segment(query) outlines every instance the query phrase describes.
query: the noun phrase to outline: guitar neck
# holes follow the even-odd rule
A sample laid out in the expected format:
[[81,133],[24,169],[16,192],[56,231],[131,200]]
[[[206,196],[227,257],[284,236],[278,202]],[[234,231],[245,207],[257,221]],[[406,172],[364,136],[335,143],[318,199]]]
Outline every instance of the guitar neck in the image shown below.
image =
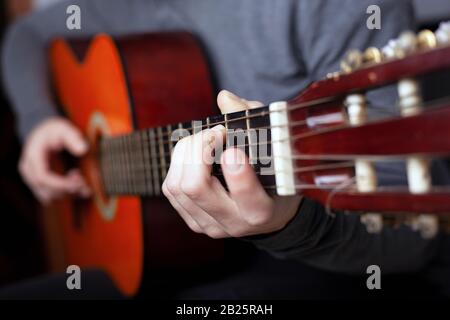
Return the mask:
[[[104,191],[108,195],[130,195],[153,196],[161,195],[161,186],[167,174],[171,160],[172,152],[179,139],[222,124],[227,130],[226,147],[239,147],[248,155],[250,163],[259,177],[264,187],[269,191],[274,189],[275,181],[271,158],[271,131],[269,106],[223,115],[216,115],[204,119],[152,128],[120,136],[102,138],[100,142],[99,157]],[[213,165],[212,174],[223,181],[223,176],[220,165],[216,161]]]

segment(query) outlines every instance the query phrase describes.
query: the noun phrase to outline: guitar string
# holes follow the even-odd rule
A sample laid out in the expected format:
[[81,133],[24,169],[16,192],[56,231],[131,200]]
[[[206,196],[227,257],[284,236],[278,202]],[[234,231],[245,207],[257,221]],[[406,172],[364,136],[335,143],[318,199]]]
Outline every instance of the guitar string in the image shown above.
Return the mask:
[[[289,160],[301,160],[334,161],[357,160],[363,160],[383,162],[401,161],[406,159],[412,155],[408,154],[389,154],[381,155],[359,154],[361,155],[343,154],[298,154],[290,156],[280,155],[275,158]],[[268,146],[272,144],[271,142],[263,142],[256,144],[250,144],[227,146],[238,148],[245,147]],[[253,160],[262,161],[269,161],[274,160],[274,156],[258,156]],[[125,150],[113,150],[109,149],[107,153],[118,156],[120,156]],[[148,157],[152,160],[160,160],[161,154],[156,155],[151,155]],[[171,157],[173,152],[166,152],[161,155],[166,157],[166,161],[168,157]],[[427,155],[420,155],[429,158],[434,158],[435,156],[431,154]],[[438,157],[445,157],[445,154],[439,154]]]
[[[298,135],[293,138],[289,138],[281,140],[279,141],[286,141],[287,139],[292,140],[297,140],[302,139],[309,136],[318,134],[322,134],[323,132],[327,132],[331,130],[337,130],[336,127],[338,128],[348,127],[346,126],[335,126],[335,127],[326,129],[324,130],[320,130],[316,132],[303,134],[304,135]],[[270,142],[265,142],[261,143],[261,142],[255,145],[259,145],[263,144],[268,145],[273,143],[277,141],[272,141]],[[238,145],[238,147],[247,146],[253,146],[256,144],[248,144],[244,145]],[[322,159],[327,157],[327,155],[318,155],[323,158]],[[127,140],[123,141],[125,139],[119,139],[122,141],[119,141],[123,143]],[[160,156],[165,157],[165,153],[164,155],[160,155]],[[159,139],[159,143],[161,143],[161,139]],[[158,143],[158,141],[154,141],[154,143]],[[356,156],[353,158],[357,158]],[[166,169],[167,171],[167,168],[163,168]],[[380,157],[382,156],[377,156]],[[154,161],[154,156],[153,159]]]
[[[376,161],[387,161],[402,160],[406,159],[410,155],[342,155],[320,154],[315,155],[304,155],[282,156],[276,158],[280,158],[294,160],[306,160],[337,161],[365,159]],[[150,160],[157,163],[156,168],[161,169],[162,167],[159,163],[161,156],[166,158],[171,156],[170,152],[168,153],[166,152],[161,155],[150,155]],[[265,145],[267,146],[273,143],[273,142],[260,142],[252,144],[236,145],[233,147],[248,147]],[[116,148],[109,148],[108,152],[114,156],[114,154],[121,156],[124,150],[113,150]],[[275,158],[273,157],[257,157],[257,161],[266,160],[272,160]],[[122,144],[126,141],[117,141]],[[154,141],[155,144],[158,144],[158,141]],[[155,165],[151,165],[151,167],[155,167]],[[167,160],[170,162],[170,159]]]
[[[243,117],[232,119],[225,121],[214,122],[209,124],[196,127],[184,128],[178,128],[175,130],[183,130],[192,131],[197,129],[201,131],[202,129],[211,127],[220,124],[228,124],[249,119],[256,117],[261,117],[269,114],[273,112],[281,112],[279,111],[271,111],[269,110]],[[310,137],[310,136],[319,135],[329,131],[346,129],[347,128],[353,128],[351,125],[333,122],[337,125],[328,127],[324,129],[309,132],[306,136],[299,136],[299,138]],[[271,125],[262,127],[248,128],[239,128],[242,130],[255,130],[262,129],[285,128],[293,128],[307,124],[307,120],[303,120],[301,121],[293,122],[286,125]],[[102,140],[121,140],[129,138],[130,139],[135,135],[140,135],[144,132],[151,130],[155,131],[159,128],[150,128],[130,134],[119,136],[103,137]],[[304,108],[330,101],[334,101],[333,98],[325,98],[323,99],[316,100],[309,103],[300,103],[292,106],[292,110],[300,108]],[[450,102],[450,98],[439,98],[427,103],[427,110],[436,109],[441,103]],[[166,137],[172,137],[173,133],[163,132],[160,138],[155,132],[155,139],[158,143],[169,144],[177,141],[171,141],[174,139],[160,139]],[[284,142],[288,140],[292,141],[296,141],[296,136],[283,139],[275,140],[271,142]],[[380,111],[386,111],[388,110],[374,107],[369,104],[365,107]],[[393,112],[392,114],[400,119],[404,118],[398,114]],[[375,121],[368,121],[365,125],[373,123]],[[164,127],[158,127],[164,130],[166,126]]]
[[[116,187],[123,189],[130,190],[128,185],[132,184],[136,181],[135,177],[139,177],[141,179],[145,179],[145,170],[135,170],[130,172],[126,175],[122,175],[122,177],[125,177],[125,181],[118,179],[122,181],[116,181]],[[399,172],[386,172],[382,171],[377,173],[377,178],[404,178],[403,174]],[[314,184],[310,185],[302,185],[300,188],[299,185],[294,186],[296,190],[301,189],[310,189],[314,186],[320,189],[328,189],[337,187],[334,185],[323,187],[319,187]],[[311,166],[299,169],[304,173],[313,172],[317,171],[317,166]],[[273,189],[279,187],[279,185],[262,185],[266,189]],[[222,173],[213,173],[214,176],[222,176]],[[339,163],[335,168],[342,168],[343,164],[339,165]],[[330,164],[327,168],[323,169],[331,169],[334,167]],[[405,185],[399,185],[396,187],[405,187]],[[166,177],[161,176],[162,181]]]
[[[226,121],[222,121],[216,122],[211,123],[197,127],[182,128],[178,128],[170,132],[165,132],[160,136],[154,137],[159,139],[158,143],[168,144],[179,141],[173,137],[174,133],[178,130],[183,130],[190,131],[197,130],[201,131],[204,129],[209,129],[213,126],[221,124],[228,124],[239,121],[248,120],[252,118],[259,117],[272,113],[269,111],[265,112],[260,112],[262,113],[243,117],[231,119]],[[262,129],[269,130],[276,128],[293,128],[309,124],[308,123],[308,120],[302,120],[298,121],[292,121],[285,125],[270,125],[261,127],[243,128],[236,128],[233,130],[242,130],[244,135],[246,134],[245,130],[249,131]],[[395,112],[384,110],[380,108],[375,108],[369,104],[365,107],[367,108],[376,110],[385,114],[397,116],[399,113]],[[135,134],[141,134],[142,131],[137,131],[137,132],[126,136],[116,137],[112,137],[113,139],[115,138],[119,139],[123,137],[131,137]],[[159,137],[171,137],[171,139],[165,139],[161,142]],[[327,125],[336,124],[340,122],[338,122],[323,123]],[[148,129],[144,129],[143,131],[154,130],[158,128],[150,128]],[[174,125],[167,125],[161,128],[167,131],[166,127]],[[189,136],[198,132],[194,132],[191,134],[189,131]]]
[[[171,137],[173,133],[177,130],[198,130],[209,129],[214,126],[233,123],[236,122],[266,116],[272,113],[279,113],[283,111],[278,111],[268,110],[246,116],[213,122],[200,126],[180,127],[177,126],[184,123],[174,124],[170,124],[160,127],[161,129],[165,131],[167,127],[178,127],[170,133],[166,132],[163,132],[162,137]],[[318,99],[310,102],[300,103],[288,106],[287,111],[291,111],[299,109],[313,106],[323,104],[323,103],[335,101],[335,99],[327,97],[328,98]],[[296,122],[292,122],[286,125],[274,125],[265,127],[253,128],[249,128],[250,130],[255,129],[264,129],[279,128],[294,127],[302,125],[307,124],[306,120]],[[367,104],[366,108],[375,110],[384,113],[391,115],[396,115],[396,113],[380,108],[373,107],[371,104]],[[159,128],[157,127],[153,128],[143,129],[142,131],[153,130],[153,131]],[[113,138],[119,138],[127,136],[132,136],[133,134],[116,137],[110,137]],[[164,144],[169,142],[172,140],[164,140]],[[234,114],[233,113],[229,114],[225,114],[229,116]],[[136,134],[139,134],[141,131],[137,131]],[[247,109],[250,110],[258,110],[256,109]],[[195,120],[190,122],[192,124]],[[198,120],[199,122],[205,120]],[[223,114],[218,116],[224,116]]]
[[[261,142],[254,144],[250,144],[238,145],[234,147],[239,147],[258,146],[264,144],[269,144],[287,142],[285,141],[295,142],[299,140],[325,134],[330,132],[337,131],[345,129],[356,128],[348,124],[338,124],[318,130],[309,131],[305,133],[292,136],[281,139],[273,140],[265,142]],[[178,141],[168,140],[162,140],[156,135],[154,141],[156,143],[161,143],[167,145]],[[119,137],[106,138],[106,141],[110,141],[113,139],[117,140],[121,140],[132,139],[133,134]],[[249,130],[271,129],[276,126],[266,126],[264,127],[258,127],[252,128]],[[369,121],[364,125],[368,125],[374,123]],[[242,131],[242,135],[246,135],[246,131]],[[301,126],[297,124],[292,127]],[[286,128],[288,125],[284,125]]]

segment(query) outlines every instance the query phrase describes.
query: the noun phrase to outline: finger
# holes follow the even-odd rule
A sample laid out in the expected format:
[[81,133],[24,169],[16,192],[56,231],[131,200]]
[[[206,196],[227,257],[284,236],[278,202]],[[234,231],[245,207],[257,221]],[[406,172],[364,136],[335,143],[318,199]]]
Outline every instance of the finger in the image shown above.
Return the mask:
[[35,197],[40,203],[45,204],[50,200],[50,195],[47,189],[42,187],[40,187],[34,183],[34,181],[33,177],[30,173],[31,171],[29,167],[29,163],[23,159],[22,158],[19,164],[19,171],[24,181],[29,188],[31,190]]
[[183,195],[179,197],[180,201],[189,213],[198,221],[201,226],[205,223],[213,221],[225,225],[225,220],[231,220],[230,212],[234,210],[233,204],[225,189],[220,183],[217,178],[211,175],[212,168],[212,164],[214,160],[213,151],[222,150],[226,131],[223,126],[217,126],[212,129],[203,131],[203,135],[198,134],[192,137],[189,149],[184,151],[185,159],[180,182]]
[[245,99],[246,104],[249,109],[253,109],[262,107],[265,105],[261,102],[257,101],[246,101]]
[[[166,196],[173,207],[177,211],[188,226],[192,230],[197,233],[202,233],[207,235],[212,238],[216,239],[230,237],[230,235],[223,230],[222,226],[215,221],[207,217],[205,213],[202,214],[203,218],[201,219],[203,222],[203,226],[200,226],[199,222],[193,218],[192,213],[187,212],[183,205],[177,200],[180,198],[172,196],[165,186],[163,186],[163,191]],[[201,216],[198,214],[193,215],[198,218]]]
[[62,123],[59,128],[55,129],[63,131],[63,134],[58,134],[54,135],[51,141],[52,149],[55,150],[67,149],[72,155],[77,156],[81,156],[85,154],[88,150],[88,144],[78,129],[72,125],[68,123]]
[[230,92],[226,90],[222,90],[218,95],[217,102],[222,114],[232,113],[248,109],[257,108],[263,106],[262,102],[256,101],[250,101],[241,98]]
[[82,175],[79,169],[71,169],[67,174],[68,178],[73,179],[74,183],[78,184],[80,186],[74,191],[76,195],[84,198],[88,198],[93,195],[92,194],[92,190]]
[[75,174],[64,176],[56,174],[49,169],[48,158],[46,152],[36,152],[34,159],[27,159],[28,164],[27,169],[30,182],[35,186],[49,189],[53,194],[66,193],[74,194],[83,188],[83,179],[81,179]]
[[200,209],[183,193],[181,185],[183,178],[183,168],[186,161],[186,154],[190,148],[191,141],[193,137],[191,136],[180,140],[175,147],[173,153],[171,164],[165,180],[163,184],[163,193],[168,198],[172,205],[193,230],[197,231],[190,220],[194,220],[201,230],[210,222],[205,219],[200,217],[203,215],[199,214]]
[[223,153],[222,158],[222,168],[231,198],[236,204],[241,214],[245,214],[245,219],[256,224],[261,223],[268,218],[267,214],[271,212],[270,208],[274,204],[260,183],[253,169],[250,165],[247,157],[243,151],[237,148],[230,148]]
[[201,233],[203,231],[202,230],[198,224],[189,214],[178,202],[176,198],[168,189],[166,183],[163,183],[162,188],[163,193],[169,201],[174,209],[175,209],[188,226],[190,229],[197,233]]
[[[214,194],[210,186],[208,187],[211,169],[200,168],[200,166],[206,167],[210,167],[210,164],[203,164],[202,153],[207,152],[211,158],[211,152],[216,148],[212,145],[220,139],[224,134],[224,128],[221,126],[216,128],[189,137],[182,140],[176,146],[174,151],[171,165],[163,186],[163,192],[169,200],[173,206],[192,229],[197,232],[196,226],[192,226],[192,219],[196,223],[202,232],[213,238],[229,236],[215,220],[204,210],[197,204],[197,195],[204,195],[206,196]],[[218,137],[214,142],[209,139],[213,135]],[[201,149],[203,144],[205,150]],[[196,198],[196,201],[191,200]]]
[[51,192],[45,188],[32,188],[32,191],[35,197],[41,204],[45,205],[49,204],[52,200],[56,199],[55,195]]
[[211,177],[212,164],[214,163],[215,153],[223,148],[225,138],[226,130],[224,126],[220,125],[209,130],[205,130],[195,135],[190,138],[187,150],[185,150],[184,155],[185,159],[181,173],[182,190],[189,196],[192,195],[192,198],[196,198],[200,197],[209,191],[209,186],[212,176]]
[[226,232],[222,226],[204,211],[195,204],[195,203],[182,193],[178,193],[176,196],[171,193],[165,182],[163,185],[163,192],[171,204],[188,226],[192,230],[197,233],[202,233],[207,235],[212,238],[217,239],[230,237],[230,235]]

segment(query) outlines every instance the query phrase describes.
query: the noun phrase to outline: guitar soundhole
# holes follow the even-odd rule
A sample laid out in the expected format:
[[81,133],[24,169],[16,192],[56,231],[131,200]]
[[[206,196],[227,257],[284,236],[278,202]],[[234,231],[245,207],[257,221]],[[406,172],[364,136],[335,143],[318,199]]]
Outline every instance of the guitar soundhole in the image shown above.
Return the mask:
[[100,164],[100,149],[102,137],[109,135],[109,129],[106,121],[103,115],[98,112],[94,112],[91,117],[88,129],[88,137],[91,147],[89,154],[86,158],[85,172],[91,186],[93,188],[95,204],[100,214],[104,220],[109,221],[113,220],[116,212],[117,204],[117,197],[108,197],[104,192]]

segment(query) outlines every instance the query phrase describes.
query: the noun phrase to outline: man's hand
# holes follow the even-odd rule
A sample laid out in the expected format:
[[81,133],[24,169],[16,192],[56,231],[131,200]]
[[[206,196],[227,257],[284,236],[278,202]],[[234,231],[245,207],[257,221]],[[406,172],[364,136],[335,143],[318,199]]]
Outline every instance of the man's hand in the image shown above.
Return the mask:
[[[211,171],[213,160],[213,151],[222,145],[226,134],[223,126],[216,127],[185,138],[179,141],[174,150],[169,171],[162,189],[164,194],[187,224],[194,232],[206,234],[213,238],[240,237],[274,232],[283,228],[296,214],[300,201],[300,197],[277,197],[273,198],[269,197],[261,185],[244,152],[237,148],[229,148],[221,155],[221,165],[229,191],[226,191],[217,178],[211,175]],[[227,91],[222,91],[218,97],[218,104],[223,114],[250,108],[262,106],[262,103],[241,99]]]
[[50,170],[50,154],[66,150],[75,156],[83,156],[88,150],[88,145],[77,128],[73,126],[70,122],[62,118],[52,118],[45,121],[34,129],[30,134],[26,140],[19,164],[19,170],[23,178],[40,202],[44,204],[61,197],[67,194],[76,196],[89,197],[91,192],[85,181],[78,170],[72,170],[65,176],[58,175]]

